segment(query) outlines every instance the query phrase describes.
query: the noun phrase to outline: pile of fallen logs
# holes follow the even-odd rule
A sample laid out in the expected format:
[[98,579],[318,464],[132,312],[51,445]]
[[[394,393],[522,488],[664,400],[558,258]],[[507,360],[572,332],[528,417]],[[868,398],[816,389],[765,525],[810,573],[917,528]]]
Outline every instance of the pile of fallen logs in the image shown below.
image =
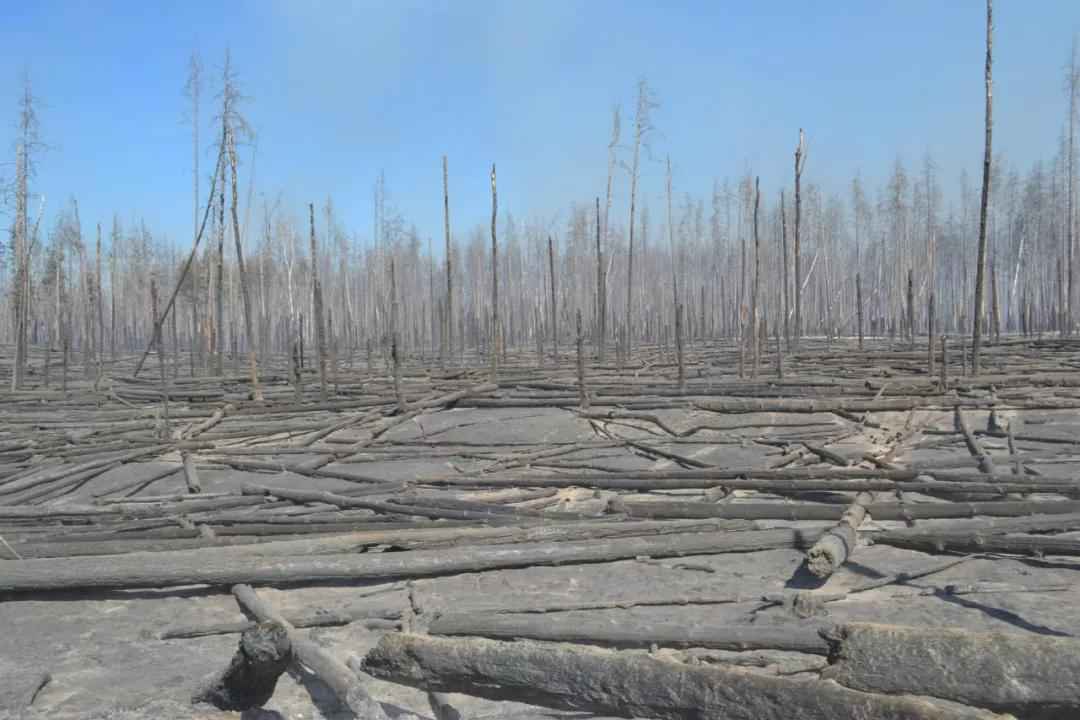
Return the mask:
[[[1078,586],[1060,579],[1024,586],[975,578],[965,584],[925,585],[972,562],[1039,563],[1075,571],[1080,549],[1080,459],[1069,421],[1080,407],[1080,384],[1070,366],[1080,342],[1041,347],[1035,341],[987,349],[992,375],[963,377],[956,357],[944,383],[913,367],[923,355],[878,346],[846,357],[843,368],[813,343],[786,359],[785,380],[740,379],[729,374],[734,347],[703,344],[691,350],[682,383],[662,349],[643,349],[637,364],[540,363],[527,355],[503,361],[493,383],[485,370],[426,368],[414,360],[394,373],[335,367],[328,397],[284,371],[262,375],[262,400],[252,399],[248,377],[173,378],[167,387],[126,373],[133,359],[122,359],[103,380],[0,394],[0,602],[114,590],[205,587],[231,593],[247,620],[156,626],[153,637],[174,643],[224,634],[237,636],[236,654],[191,692],[195,701],[234,711],[265,705],[291,662],[317,675],[357,717],[408,717],[373,698],[373,678],[422,689],[436,718],[466,717],[443,692],[623,718],[911,718],[1080,717],[1080,642],[1070,632],[976,627],[924,627],[892,621],[887,607],[870,621],[843,618],[842,607],[891,589],[944,602],[975,593],[1074,592]],[[355,585],[357,599],[458,575],[630,563],[714,577],[721,586],[699,591],[651,585],[633,597],[548,595],[428,612],[410,590],[410,602],[283,612],[256,589]],[[766,592],[747,591],[725,563],[736,556],[789,557],[802,561],[785,583]],[[364,658],[314,642],[305,630],[361,627],[382,637]],[[746,608],[739,621],[688,622],[674,614],[613,620],[618,611],[696,606]],[[903,569],[860,576],[868,547],[915,560]],[[756,621],[778,607],[783,621]]]

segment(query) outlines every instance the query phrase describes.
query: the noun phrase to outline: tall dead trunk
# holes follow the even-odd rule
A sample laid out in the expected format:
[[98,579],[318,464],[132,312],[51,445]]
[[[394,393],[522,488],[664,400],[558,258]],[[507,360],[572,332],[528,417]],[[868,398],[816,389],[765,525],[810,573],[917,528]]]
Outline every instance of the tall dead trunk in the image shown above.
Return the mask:
[[1077,49],[1075,35],[1071,50],[1068,82],[1069,100],[1067,174],[1067,214],[1065,231],[1067,250],[1067,278],[1068,284],[1065,305],[1066,328],[1070,335],[1074,326],[1073,311],[1075,299],[1074,275],[1075,271],[1075,222],[1074,205],[1075,193],[1074,189],[1075,175],[1075,133],[1077,117],[1077,102],[1080,91],[1080,71],[1077,67]]
[[785,341],[789,350],[791,346],[791,335],[789,322],[790,318],[790,293],[789,270],[789,259],[785,201],[785,193],[781,190],[780,214],[781,218],[782,256],[783,310],[783,329]]
[[18,145],[16,163],[16,213],[13,236],[15,268],[13,302],[13,324],[15,331],[15,347],[11,386],[12,391],[19,389],[24,381],[27,352],[27,329],[25,319],[29,297],[26,291],[28,268],[28,172],[27,144],[24,140]]
[[98,222],[97,228],[95,256],[96,296],[97,338],[97,369],[96,373],[97,383],[101,381],[104,371],[104,319],[102,273],[102,247],[101,226]]
[[991,326],[993,335],[995,342],[1000,342],[1001,326],[1001,317],[999,301],[996,265],[995,261],[991,258],[989,266],[991,289]]
[[606,279],[603,253],[601,243],[601,227],[600,200],[597,196],[596,201],[596,250],[597,272],[597,293],[596,314],[597,338],[597,354],[599,363],[603,363],[605,359],[606,333]]
[[497,219],[497,201],[496,168],[493,162],[490,176],[491,180],[492,205],[491,226],[492,272],[492,303],[490,353],[490,374],[491,382],[497,382],[498,375],[499,345],[499,328],[498,283],[498,255],[496,229]]
[[686,388],[686,375],[684,351],[683,328],[683,317],[684,307],[680,302],[675,308],[675,338],[677,369],[677,380],[678,390],[680,394],[685,394]]
[[318,256],[314,220],[314,204],[309,202],[310,246],[311,254],[314,327],[318,358],[318,365],[321,397],[324,402],[328,399],[327,376],[327,348],[322,290],[318,273]]
[[170,437],[169,398],[169,388],[166,370],[166,362],[161,320],[158,311],[158,289],[156,277],[152,275],[150,281],[151,308],[152,312],[151,320],[153,329],[153,341],[156,348],[159,362],[160,379],[163,408],[163,425],[161,431],[161,436],[164,440]]
[[801,238],[801,178],[805,159],[804,134],[801,128],[799,134],[799,142],[795,152],[794,169],[795,198],[794,233],[794,248],[795,314],[794,330],[795,346],[797,348],[803,332],[802,321]]
[[655,105],[652,101],[646,81],[643,79],[638,82],[638,95],[635,113],[633,153],[630,174],[631,186],[630,190],[628,264],[626,316],[626,343],[625,354],[629,358],[633,341],[633,264],[635,217],[640,161],[640,152],[643,144],[647,143],[647,137],[652,128],[649,117],[650,111]]
[[913,275],[913,269],[909,268],[907,276],[907,287],[906,298],[907,312],[906,323],[909,343],[914,349],[915,334],[914,288]]
[[231,215],[234,240],[237,257],[237,271],[240,283],[250,377],[252,385],[252,398],[256,401],[263,401],[263,396],[258,377],[256,346],[249,286],[240,234],[238,215],[238,160],[235,145],[235,137],[231,127],[227,132],[227,147],[231,172]]
[[582,323],[581,312],[579,308],[576,312],[576,347],[579,401],[579,405],[580,409],[585,410],[589,409],[590,403],[586,383],[584,349],[584,337]]
[[751,318],[752,330],[751,334],[752,350],[752,367],[751,376],[756,377],[758,372],[760,359],[759,332],[759,313],[760,261],[759,215],[760,195],[760,179],[756,176],[755,181],[753,216],[754,264],[754,275],[751,296]]
[[446,300],[444,318],[444,335],[445,352],[444,359],[453,359],[453,327],[454,323],[453,302],[452,257],[451,242],[448,193],[448,165],[447,156],[443,155],[444,231],[445,241],[446,289]]
[[929,296],[927,313],[928,331],[928,376],[932,377],[934,373],[935,361],[935,296],[932,291]]
[[218,160],[218,173],[222,180],[219,190],[218,205],[217,247],[215,289],[215,321],[212,335],[214,362],[214,374],[219,377],[223,375],[224,337],[224,259],[225,217],[225,193],[224,170],[226,161],[224,152],[220,152]]
[[550,287],[550,311],[554,359],[557,365],[559,356],[558,349],[558,313],[556,289],[554,253],[552,236],[548,235],[548,256]]
[[863,350],[864,344],[864,315],[862,293],[861,274],[856,272],[856,308],[857,320],[858,346],[859,350]]
[[992,38],[993,32],[992,9],[992,0],[986,0],[986,46],[985,69],[985,132],[983,173],[980,208],[979,235],[977,258],[972,345],[972,373],[977,376],[980,372],[980,353],[982,341],[982,328],[984,301],[985,271],[987,251],[987,212],[989,197],[992,150]]

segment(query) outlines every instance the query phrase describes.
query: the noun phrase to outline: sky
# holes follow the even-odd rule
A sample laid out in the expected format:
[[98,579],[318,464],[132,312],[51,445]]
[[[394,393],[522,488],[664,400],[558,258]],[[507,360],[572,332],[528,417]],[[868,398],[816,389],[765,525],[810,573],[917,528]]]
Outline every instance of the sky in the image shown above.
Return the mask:
[[[207,73],[200,153],[205,189],[213,163],[212,106],[226,48],[230,49],[256,142],[242,150],[242,193],[254,173],[254,201],[280,200],[282,209],[302,218],[307,204],[332,198],[342,225],[371,239],[373,183],[384,171],[389,202],[438,245],[442,238],[441,156],[449,156],[452,223],[457,240],[490,217],[490,164],[497,163],[500,209],[520,219],[541,218],[562,231],[569,203],[604,194],[612,108],[622,107],[623,143],[628,147],[638,78],[646,78],[658,99],[651,159],[642,168],[642,193],[660,215],[666,156],[672,157],[674,192],[709,196],[714,179],[760,174],[763,193],[789,186],[799,128],[805,128],[809,150],[804,179],[844,193],[856,171],[873,184],[886,177],[899,157],[912,169],[930,152],[947,186],[966,168],[977,183],[982,158],[985,3],[975,0],[702,1],[560,0],[337,2],[314,0],[257,0],[168,2],[41,0],[29,3],[5,2],[0,10],[0,175],[10,176],[23,71],[27,70],[39,103],[40,133],[48,148],[39,157],[33,191],[45,196],[46,229],[58,208],[76,197],[84,224],[142,217],[152,231],[182,245],[192,237],[192,140],[184,87],[189,56],[198,52]],[[994,148],[1022,170],[1053,154],[1065,117],[1064,68],[1080,18],[1077,0],[998,0],[994,11]],[[630,185],[625,171],[616,179],[616,212],[624,208]]]

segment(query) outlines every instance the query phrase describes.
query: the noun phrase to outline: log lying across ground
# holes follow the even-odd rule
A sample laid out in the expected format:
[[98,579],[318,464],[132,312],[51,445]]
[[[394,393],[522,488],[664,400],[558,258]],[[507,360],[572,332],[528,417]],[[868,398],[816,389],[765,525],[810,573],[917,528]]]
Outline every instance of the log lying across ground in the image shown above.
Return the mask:
[[816,542],[807,553],[807,567],[812,574],[820,578],[828,578],[834,571],[845,563],[856,547],[858,528],[867,515],[867,508],[873,501],[873,494],[864,492],[858,494],[854,501],[844,512],[837,525]]
[[988,720],[1002,717],[976,708],[940,706],[920,698],[863,693],[828,682],[771,676],[723,666],[692,666],[639,653],[621,652],[528,642],[504,642],[482,639],[451,639],[389,633],[367,656],[363,668],[375,677],[428,690],[463,693],[495,700],[511,700],[555,708],[621,716],[681,720],[725,717],[742,720],[834,720],[839,717],[860,720]]
[[239,583],[269,584],[339,580],[367,581],[432,576],[539,565],[606,562],[643,556],[658,557],[752,551],[790,547],[807,548],[817,540],[821,532],[795,529],[779,529],[732,532],[710,532],[583,542],[536,543],[358,555],[343,554],[296,557],[253,556],[237,563],[237,556],[221,552],[144,553],[115,556],[4,561],[0,578],[0,593],[89,588],[167,587],[192,584],[233,585]]
[[654,645],[667,648],[697,647],[737,651],[771,649],[826,655],[829,647],[820,634],[824,628],[810,625],[772,626],[697,626],[671,622],[652,622],[642,619],[614,624],[609,618],[562,618],[543,614],[521,613],[477,613],[445,615],[434,620],[429,627],[430,634],[452,636],[477,636],[498,639],[526,639],[599,645],[616,648],[648,648]]
[[1027,633],[979,633],[957,628],[928,628],[856,623],[838,626],[826,634],[831,646],[830,667],[822,674],[849,687],[870,692],[919,694],[943,698],[1004,712],[1013,712],[1024,718],[1080,718],[1080,640]]
[[[825,521],[842,519],[848,509],[843,505],[829,504],[762,502],[736,502],[719,504],[702,502],[641,500],[613,502],[612,509],[639,518],[704,518],[802,520]],[[1036,515],[1072,514],[1080,511],[1080,501],[987,501],[983,502],[866,503],[862,505],[863,513],[881,521],[902,521],[918,519],[942,519],[986,516],[1009,517]]]
[[198,547],[206,558],[223,552],[222,558],[234,562],[247,562],[242,558],[321,555],[363,551],[373,546],[386,545],[406,549],[420,549],[461,545],[488,545],[531,542],[559,542],[622,537],[657,536],[695,532],[739,531],[757,529],[753,522],[742,520],[705,519],[700,520],[596,522],[565,523],[524,527],[503,526],[483,527],[458,527],[388,528],[306,539],[260,541],[259,536],[239,536],[191,539],[144,540],[128,539],[91,542],[80,540],[57,542],[13,542],[6,538],[19,557],[14,556],[8,547],[0,542],[0,560],[27,558],[49,558],[120,554],[143,551],[184,551]]
[[1032,555],[1080,556],[1080,539],[1024,535],[987,534],[978,532],[921,531],[917,532],[898,530],[873,534],[873,543],[932,553],[957,552],[993,552],[1009,554]]

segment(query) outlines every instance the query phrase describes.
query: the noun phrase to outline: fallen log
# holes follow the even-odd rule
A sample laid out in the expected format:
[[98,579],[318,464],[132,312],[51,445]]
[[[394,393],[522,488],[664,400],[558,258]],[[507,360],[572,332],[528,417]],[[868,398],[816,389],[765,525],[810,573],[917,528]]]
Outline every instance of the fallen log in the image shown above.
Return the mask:
[[264,705],[272,696],[278,679],[288,665],[292,648],[286,629],[277,622],[268,621],[254,624],[244,631],[235,654],[227,667],[194,693],[192,703],[209,703],[222,710],[241,711]]
[[[371,620],[378,621],[374,626],[382,628],[388,622],[396,626],[402,615],[401,611],[394,608],[347,608],[340,610],[321,610],[310,614],[285,616],[291,626],[296,628],[341,626],[353,623]],[[212,624],[186,625],[168,627],[158,633],[158,639],[189,639],[213,635],[242,633],[256,624],[248,621],[237,621]]]
[[[738,531],[756,529],[753,523],[740,520],[709,520],[664,521],[640,521],[572,523],[526,527],[501,526],[489,527],[440,527],[413,529],[394,526],[361,532],[353,531],[328,537],[305,539],[301,536],[264,540],[259,536],[221,536],[211,539],[196,537],[196,532],[184,532],[183,537],[131,539],[125,534],[123,539],[88,542],[84,540],[41,542],[29,540],[11,543],[21,558],[52,558],[144,552],[187,551],[197,548],[207,557],[224,550],[223,561],[244,562],[252,556],[302,556],[364,551],[368,547],[386,545],[401,549],[426,549],[467,545],[488,545],[528,542],[559,542],[611,538],[667,535],[690,532]],[[21,559],[14,556],[0,542],[0,560]]]
[[995,474],[994,464],[991,457],[978,441],[967,423],[960,406],[956,406],[954,412],[954,421],[957,431],[961,433],[964,439],[966,447],[981,471],[990,474]]
[[[640,500],[628,501],[618,499],[612,505],[612,509],[636,518],[704,518],[802,520],[841,520],[848,510],[842,505],[826,504],[766,502],[736,502],[720,504],[701,502]],[[865,511],[877,521],[906,521],[924,519],[968,518],[981,516],[1014,517],[1037,515],[1071,514],[1080,512],[1080,501],[986,501],[981,502],[903,503],[869,503],[863,506]]]
[[625,717],[646,717],[664,720],[699,720],[705,718],[733,718],[763,720],[834,720],[841,717],[862,720],[988,720],[999,716],[973,708],[939,706],[920,698],[867,694],[826,682],[770,676],[742,669],[717,666],[693,666],[642,654],[527,642],[512,643],[472,638],[455,640],[406,634],[388,634],[367,656],[362,667],[375,677],[431,691],[458,692],[494,700],[510,700],[549,707]]
[[873,536],[873,543],[933,553],[956,552],[993,552],[1009,554],[1032,555],[1080,556],[1080,539],[1050,537],[1030,535],[990,535],[979,533],[957,533],[925,531],[918,534],[903,531],[878,533]]
[[828,578],[837,569],[845,563],[856,547],[857,539],[857,531],[867,514],[867,509],[873,502],[873,494],[864,492],[858,494],[852,504],[845,510],[838,523],[813,545],[807,553],[807,567],[812,574],[819,578]]
[[360,555],[349,554],[285,557],[256,555],[236,563],[236,555],[203,551],[98,557],[13,560],[4,563],[0,583],[0,592],[22,592],[65,589],[103,588],[166,587],[192,584],[229,585],[240,583],[284,583],[338,580],[383,580],[443,575],[530,566],[606,562],[645,555],[656,558],[698,554],[715,554],[790,547],[806,548],[816,540],[821,532],[795,529],[779,529],[736,532],[712,532],[561,543],[536,543]]
[[1080,640],[1024,633],[979,633],[957,628],[908,627],[866,623],[838,625],[825,634],[830,646],[830,666],[822,674],[848,687],[868,692],[919,694],[948,699],[997,711],[1015,713],[1026,718],[1072,718],[1080,716]]
[[781,626],[695,626],[672,622],[653,622],[638,617],[631,623],[614,623],[608,618],[560,618],[538,613],[494,613],[444,614],[430,624],[428,632],[433,635],[458,636],[476,636],[505,640],[524,639],[597,645],[615,648],[648,648],[654,645],[667,648],[696,647],[739,651],[769,649],[826,655],[829,647],[820,634],[823,627],[793,625]]

